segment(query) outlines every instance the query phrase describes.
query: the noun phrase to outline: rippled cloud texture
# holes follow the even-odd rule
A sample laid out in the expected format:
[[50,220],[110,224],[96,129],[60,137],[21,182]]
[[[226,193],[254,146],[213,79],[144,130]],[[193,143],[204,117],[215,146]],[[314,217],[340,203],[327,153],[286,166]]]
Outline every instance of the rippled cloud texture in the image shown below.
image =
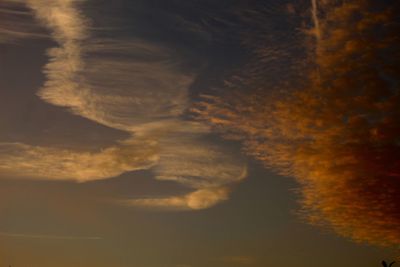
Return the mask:
[[[399,3],[395,1],[352,0],[348,1],[313,1],[314,7],[311,14],[317,27],[313,32],[316,45],[312,46],[306,75],[308,82],[299,83],[296,89],[284,82],[280,83],[282,93],[267,94],[268,89],[255,76],[245,89],[254,93],[242,93],[240,87],[229,79],[226,86],[236,93],[223,97],[204,95],[204,102],[194,110],[202,120],[207,121],[228,138],[242,140],[246,151],[283,175],[295,176],[301,186],[303,207],[306,215],[312,223],[327,225],[343,235],[359,241],[388,246],[400,244],[400,137],[399,53],[400,43],[398,38],[399,26],[398,15],[400,11]],[[260,69],[263,63],[259,59]]]
[[[151,170],[157,179],[175,181],[193,189],[189,195],[116,201],[127,205],[179,209],[201,209],[210,207],[228,198],[230,185],[246,177],[246,167],[240,160],[206,138],[209,128],[200,123],[189,121],[183,118],[189,103],[188,89],[197,74],[184,71],[174,51],[162,45],[136,38],[114,38],[97,37],[90,20],[80,8],[86,1],[70,0],[38,0],[16,1],[8,0],[0,4],[0,12],[7,15],[8,24],[0,27],[1,43],[23,38],[37,38],[47,35],[58,44],[47,50],[49,60],[44,69],[46,81],[43,87],[37,93],[40,98],[48,103],[68,109],[72,113],[103,125],[129,133],[130,137],[110,147],[87,152],[17,143],[0,143],[0,171],[8,176],[34,179],[69,180],[84,182],[114,177],[127,172],[146,169]],[[31,31],[27,22],[34,19],[38,22]]]

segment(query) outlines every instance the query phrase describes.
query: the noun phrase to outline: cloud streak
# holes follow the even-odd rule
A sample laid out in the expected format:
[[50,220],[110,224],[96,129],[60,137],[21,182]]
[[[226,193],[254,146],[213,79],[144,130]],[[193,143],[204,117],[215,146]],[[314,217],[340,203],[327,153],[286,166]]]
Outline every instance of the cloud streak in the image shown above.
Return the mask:
[[129,200],[122,200],[117,202],[121,204],[127,206],[133,206],[156,209],[175,210],[199,210],[208,208],[213,206],[220,202],[228,200],[230,191],[227,187],[218,187],[214,188],[208,187],[204,189],[200,189],[185,195],[181,196],[166,197],[133,199]]
[[311,0],[312,8],[312,16],[314,25],[315,33],[316,36],[318,40],[318,43],[321,37],[321,33],[320,24],[318,16],[318,5],[317,0]]
[[19,39],[48,39],[47,34],[42,30],[34,23],[34,19],[32,14],[28,8],[23,6],[21,1],[2,1],[0,4],[0,43],[8,43],[15,42]]

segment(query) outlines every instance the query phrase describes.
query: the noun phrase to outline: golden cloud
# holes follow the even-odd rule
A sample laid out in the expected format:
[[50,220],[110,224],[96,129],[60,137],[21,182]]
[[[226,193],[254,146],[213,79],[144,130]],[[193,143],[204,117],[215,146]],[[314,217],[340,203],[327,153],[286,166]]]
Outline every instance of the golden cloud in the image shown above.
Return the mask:
[[138,139],[125,141],[117,145],[95,152],[88,152],[76,151],[51,147],[32,146],[19,143],[4,143],[0,144],[0,173],[14,177],[44,180],[70,180],[80,182],[85,182],[113,177],[120,175],[126,172],[151,168],[158,160],[158,153],[157,144],[154,140]]

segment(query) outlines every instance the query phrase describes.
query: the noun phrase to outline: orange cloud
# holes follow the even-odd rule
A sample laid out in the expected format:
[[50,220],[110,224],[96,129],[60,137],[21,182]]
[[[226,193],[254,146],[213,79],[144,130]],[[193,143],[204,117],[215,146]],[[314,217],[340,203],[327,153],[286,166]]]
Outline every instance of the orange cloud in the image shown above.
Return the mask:
[[[301,185],[304,213],[312,223],[327,225],[339,233],[358,241],[387,246],[400,244],[400,107],[399,73],[400,42],[396,34],[399,30],[398,17],[400,10],[399,3],[388,4],[365,0],[354,0],[341,3],[334,1],[324,1],[319,8],[322,16],[318,17],[318,35],[315,52],[315,68],[309,68],[309,73],[302,88],[288,90],[280,95],[271,96],[257,89],[255,94],[246,95],[239,92],[223,98],[206,96],[204,101],[194,110],[202,120],[207,121],[227,137],[242,140],[246,151],[281,174],[294,176]],[[317,11],[313,9],[314,22]]]

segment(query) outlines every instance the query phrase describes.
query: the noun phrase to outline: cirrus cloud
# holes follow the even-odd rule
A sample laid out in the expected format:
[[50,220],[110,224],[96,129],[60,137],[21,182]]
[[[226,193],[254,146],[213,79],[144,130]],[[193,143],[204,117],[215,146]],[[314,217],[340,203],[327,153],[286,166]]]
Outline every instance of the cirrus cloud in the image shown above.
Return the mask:
[[80,151],[16,143],[1,143],[0,148],[0,171],[12,177],[21,177],[34,179],[67,180],[82,182],[110,178],[132,171],[146,169],[152,171],[157,179],[164,180],[173,180],[191,188],[194,192],[184,197],[176,196],[167,197],[168,201],[146,200],[134,199],[129,201],[137,206],[174,207],[196,209],[207,208],[227,199],[230,185],[244,178],[245,166],[240,160],[227,154],[222,146],[206,141],[209,130],[206,125],[185,119],[184,115],[189,105],[189,88],[196,76],[194,72],[185,71],[177,57],[177,52],[162,45],[136,38],[105,38],[93,30],[90,19],[86,17],[80,6],[86,1],[72,0],[34,0],[20,1],[6,0],[9,4],[31,9],[38,22],[50,32],[51,37],[58,45],[47,50],[49,60],[43,70],[47,80],[37,94],[42,100],[50,104],[65,108],[74,114],[106,126],[127,132],[131,137],[99,151]]

